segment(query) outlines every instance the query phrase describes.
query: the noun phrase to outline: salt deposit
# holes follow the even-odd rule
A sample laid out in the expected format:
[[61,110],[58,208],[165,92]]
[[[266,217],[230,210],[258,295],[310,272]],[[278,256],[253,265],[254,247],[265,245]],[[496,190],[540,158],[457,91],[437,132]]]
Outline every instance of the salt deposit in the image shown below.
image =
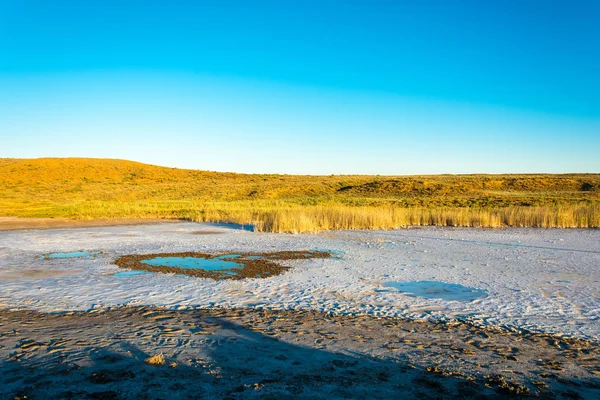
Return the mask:
[[[155,305],[178,309],[198,307],[237,307],[279,309],[310,309],[341,314],[364,314],[432,320],[461,319],[485,325],[495,325],[600,340],[600,230],[518,229],[488,230],[477,229],[418,228],[389,231],[346,231],[299,235],[258,233],[226,226],[190,223],[156,225],[0,232],[0,308],[28,308],[44,311],[84,310],[113,305]],[[292,268],[280,275],[264,279],[247,279],[236,281],[217,281],[180,275],[127,273],[112,263],[120,255],[195,251],[220,253],[316,250],[325,249],[335,252],[333,258],[284,261]],[[470,301],[416,296],[387,286],[385,282],[408,282],[433,281],[465,286],[487,294]],[[95,255],[89,258],[49,258],[44,255],[85,251]],[[211,232],[199,236],[200,231]],[[48,271],[34,274],[30,271]]]

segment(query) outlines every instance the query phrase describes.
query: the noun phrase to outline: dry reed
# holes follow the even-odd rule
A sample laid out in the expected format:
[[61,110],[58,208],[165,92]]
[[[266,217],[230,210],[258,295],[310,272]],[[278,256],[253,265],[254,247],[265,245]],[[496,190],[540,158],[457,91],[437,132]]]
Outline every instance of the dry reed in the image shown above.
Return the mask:
[[438,226],[494,228],[509,227],[573,228],[600,228],[600,207],[599,203],[549,206],[516,206],[496,209],[490,208],[405,208],[394,206],[365,206],[357,207],[341,205],[335,203],[315,206],[306,206],[249,202],[199,203],[180,204],[141,202],[124,203],[102,202],[90,202],[83,204],[66,207],[61,210],[60,215],[78,219],[117,218],[144,218],[185,219],[200,222],[228,222],[255,226],[255,231],[296,233],[329,230],[392,229],[410,226]]

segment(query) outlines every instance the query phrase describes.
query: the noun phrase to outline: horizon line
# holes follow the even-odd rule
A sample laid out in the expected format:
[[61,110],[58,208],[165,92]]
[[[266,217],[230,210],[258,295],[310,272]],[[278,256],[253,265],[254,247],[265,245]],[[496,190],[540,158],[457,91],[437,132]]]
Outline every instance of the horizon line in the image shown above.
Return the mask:
[[149,166],[187,171],[192,171],[216,173],[244,175],[268,175],[291,176],[306,176],[315,177],[338,176],[362,176],[385,177],[408,177],[463,176],[492,176],[551,175],[558,176],[563,175],[567,176],[572,175],[599,175],[600,171],[596,172],[516,172],[498,173],[480,172],[458,173],[434,173],[412,174],[396,174],[342,173],[304,174],[270,172],[266,173],[226,171],[192,168],[177,167],[173,166],[156,164],[148,162],[122,158],[100,157],[90,157],[70,156],[68,157],[0,157],[0,160],[102,160],[121,161],[141,164]]

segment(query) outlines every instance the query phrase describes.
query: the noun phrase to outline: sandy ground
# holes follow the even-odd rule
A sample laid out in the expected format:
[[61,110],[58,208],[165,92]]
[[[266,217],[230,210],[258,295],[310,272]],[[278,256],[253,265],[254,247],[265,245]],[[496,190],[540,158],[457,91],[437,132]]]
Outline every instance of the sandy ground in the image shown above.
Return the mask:
[[[93,399],[117,399],[270,398],[274,399],[319,398],[402,398],[477,399],[528,396],[545,398],[596,399],[600,397],[600,345],[589,341],[476,327],[461,323],[436,323],[364,316],[342,316],[306,311],[214,310],[178,311],[139,307],[123,307],[112,309],[77,313],[43,314],[30,311],[0,311],[0,398],[48,399],[52,398]],[[165,357],[165,365],[149,365],[144,361],[157,353]]]
[[84,220],[77,220],[65,218],[29,218],[7,217],[0,217],[0,231],[6,231],[30,229],[48,229],[71,228],[99,227],[108,226],[126,226],[159,223],[182,222],[179,220],[151,219],[134,218],[132,219],[106,219]]

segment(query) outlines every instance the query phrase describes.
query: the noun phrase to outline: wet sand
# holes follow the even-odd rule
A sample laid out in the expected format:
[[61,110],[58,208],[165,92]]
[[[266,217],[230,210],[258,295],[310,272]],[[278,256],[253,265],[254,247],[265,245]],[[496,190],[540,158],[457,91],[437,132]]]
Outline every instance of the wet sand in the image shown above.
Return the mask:
[[7,231],[33,229],[50,229],[81,228],[138,225],[154,224],[159,223],[179,223],[183,221],[179,220],[158,219],[148,218],[112,219],[79,220],[64,218],[29,218],[7,217],[0,217],[0,231]]
[[[580,339],[566,339],[540,334],[511,332],[497,328],[483,328],[460,322],[438,323],[368,316],[338,316],[312,311],[229,310],[223,309],[179,311],[147,307],[122,307],[86,312],[48,314],[31,311],[0,311],[0,398],[49,399],[53,398],[98,399],[144,398],[148,399],[237,398],[414,398],[473,399],[537,396],[543,398],[600,399],[600,343]],[[166,361],[163,365],[150,365],[144,360],[161,353]]]

